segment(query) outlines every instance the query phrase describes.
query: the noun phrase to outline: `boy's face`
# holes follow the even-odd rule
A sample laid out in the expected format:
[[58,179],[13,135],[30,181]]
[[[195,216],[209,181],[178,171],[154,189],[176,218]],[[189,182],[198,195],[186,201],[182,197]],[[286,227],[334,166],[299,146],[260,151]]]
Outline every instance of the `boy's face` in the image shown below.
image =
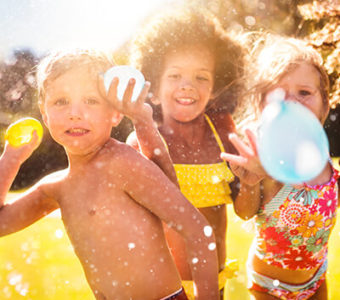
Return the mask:
[[279,88],[285,91],[285,100],[291,100],[299,102],[313,112],[318,119],[323,123],[328,113],[328,107],[325,107],[322,97],[320,89],[320,75],[316,68],[312,65],[307,63],[302,63],[290,72],[285,75],[267,94],[274,90]]
[[214,81],[214,58],[212,54],[206,47],[199,45],[185,46],[174,51],[170,52],[165,55],[164,63],[159,86],[156,95],[158,99],[161,103],[164,121],[168,119],[173,119],[179,122],[188,122],[194,119],[204,112],[205,108],[211,97]]
[[92,152],[101,147],[110,137],[112,126],[119,124],[120,116],[107,101],[102,97],[98,90],[98,74],[86,66],[79,66],[69,70],[54,80],[48,83],[46,87],[45,100],[40,107],[43,118],[45,123],[49,129],[51,135],[59,144],[63,145],[68,153],[78,155],[84,155]]

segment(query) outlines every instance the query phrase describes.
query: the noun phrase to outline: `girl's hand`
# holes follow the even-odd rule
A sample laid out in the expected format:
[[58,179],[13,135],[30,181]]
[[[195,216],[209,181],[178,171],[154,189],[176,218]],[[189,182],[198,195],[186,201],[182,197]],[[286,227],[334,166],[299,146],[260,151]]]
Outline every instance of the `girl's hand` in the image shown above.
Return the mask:
[[249,141],[249,146],[245,143],[235,134],[230,134],[229,138],[231,142],[238,151],[240,155],[235,155],[227,153],[221,153],[221,159],[228,161],[232,171],[239,179],[249,185],[254,185],[261,181],[267,175],[260,162],[257,151],[256,142],[256,138],[254,134],[248,129],[245,131]]
[[112,81],[108,93],[106,93],[103,82],[103,80],[100,80],[99,89],[101,95],[109,101],[114,107],[117,111],[126,116],[131,120],[134,124],[138,122],[144,122],[152,120],[152,109],[149,104],[145,103],[150,87],[150,83],[146,82],[143,88],[136,101],[131,100],[135,83],[135,81],[132,77],[129,81],[122,100],[119,100],[117,96],[117,89],[119,81],[116,77]]
[[30,141],[17,147],[13,146],[7,141],[5,143],[4,151],[4,155],[6,154],[9,158],[19,162],[21,164],[29,158],[33,152],[37,149],[40,144],[40,140],[36,130],[34,130],[32,134],[32,137]]

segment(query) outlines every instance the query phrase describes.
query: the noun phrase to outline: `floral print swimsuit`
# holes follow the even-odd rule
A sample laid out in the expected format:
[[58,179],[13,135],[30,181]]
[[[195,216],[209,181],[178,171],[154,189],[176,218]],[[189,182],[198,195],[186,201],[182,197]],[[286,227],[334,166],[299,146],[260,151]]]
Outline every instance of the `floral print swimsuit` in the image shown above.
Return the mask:
[[295,188],[291,185],[284,185],[274,198],[268,203],[263,206],[256,217],[256,224],[257,232],[255,240],[255,252],[258,257],[265,262],[271,265],[290,270],[309,270],[321,266],[327,257],[328,241],[330,233],[335,224],[336,216],[336,211],[338,204],[338,183],[339,173],[333,168],[333,176],[327,184],[310,186],[306,184],[301,188]]

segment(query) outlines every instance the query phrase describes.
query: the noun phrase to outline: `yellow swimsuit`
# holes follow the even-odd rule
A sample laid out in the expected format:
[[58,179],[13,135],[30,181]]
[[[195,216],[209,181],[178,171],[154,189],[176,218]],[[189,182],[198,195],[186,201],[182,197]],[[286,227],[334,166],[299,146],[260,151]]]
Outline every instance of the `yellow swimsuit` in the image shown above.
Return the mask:
[[[232,202],[231,195],[231,190],[228,184],[234,180],[234,176],[228,167],[225,161],[217,163],[209,164],[174,164],[174,166],[181,191],[194,206],[198,208],[215,206],[230,203]],[[223,290],[227,279],[232,277],[237,269],[236,261],[230,261],[225,263],[225,268],[219,274],[219,288]],[[206,114],[205,117],[214,135],[221,152],[225,152],[223,144],[214,126],[209,117]],[[193,281],[186,280],[181,282],[189,299],[194,299],[194,292]]]
[[[181,191],[194,206],[198,208],[215,206],[233,202],[232,201],[231,196],[231,190],[228,183],[234,181],[234,176],[224,161],[223,162],[211,164],[174,164],[174,166]],[[221,152],[225,152],[225,150],[221,140],[216,130],[209,117],[206,114],[205,117],[214,135]]]

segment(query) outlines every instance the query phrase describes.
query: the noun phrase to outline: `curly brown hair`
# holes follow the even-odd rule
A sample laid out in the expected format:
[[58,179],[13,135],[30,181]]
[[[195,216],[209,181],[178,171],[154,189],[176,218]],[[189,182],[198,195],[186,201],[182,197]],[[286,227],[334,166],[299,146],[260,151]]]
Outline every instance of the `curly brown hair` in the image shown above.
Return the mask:
[[226,32],[217,18],[209,11],[201,7],[183,6],[168,10],[164,13],[160,13],[146,25],[133,41],[130,59],[131,64],[140,70],[144,75],[146,79],[152,83],[151,88],[151,92],[157,90],[159,80],[161,76],[165,55],[170,52],[180,47],[191,45],[202,45],[208,49],[213,55],[215,59],[215,71],[213,93],[215,96],[214,100],[209,103],[208,109],[226,110],[232,113],[237,105],[238,98],[240,93],[243,89],[243,81],[239,79],[243,76],[244,60],[244,52],[243,48],[234,35]]

